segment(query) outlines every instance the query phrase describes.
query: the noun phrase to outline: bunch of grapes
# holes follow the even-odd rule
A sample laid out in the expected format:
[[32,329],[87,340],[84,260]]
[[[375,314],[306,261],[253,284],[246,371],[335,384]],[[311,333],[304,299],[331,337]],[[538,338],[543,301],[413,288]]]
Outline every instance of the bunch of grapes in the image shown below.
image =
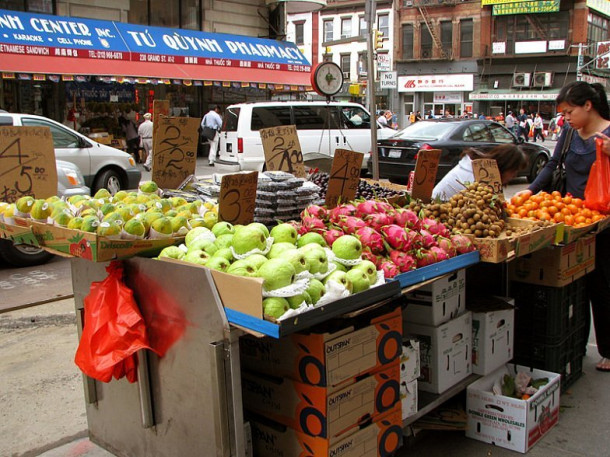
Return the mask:
[[[372,184],[366,181],[360,180],[356,196],[357,199],[363,198],[363,199],[386,198],[405,195],[406,193],[383,187],[379,184]],[[321,188],[320,195],[325,195],[328,187],[329,177],[328,173],[318,172],[310,175],[309,179]]]

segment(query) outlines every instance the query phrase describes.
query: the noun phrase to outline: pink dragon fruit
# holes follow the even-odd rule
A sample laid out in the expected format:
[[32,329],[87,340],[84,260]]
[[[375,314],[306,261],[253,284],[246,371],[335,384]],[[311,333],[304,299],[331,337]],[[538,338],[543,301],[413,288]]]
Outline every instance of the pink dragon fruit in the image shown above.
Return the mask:
[[330,247],[332,247],[332,245],[336,239],[346,234],[342,231],[338,229],[334,228],[324,231],[323,235],[325,240],[329,246]]
[[460,234],[456,234],[451,236],[450,238],[459,254],[463,254],[469,252],[474,251],[475,247],[472,242],[470,238],[464,235]]
[[400,272],[398,268],[392,261],[387,260],[383,262],[382,262],[380,266],[378,268],[384,272],[384,276],[386,279],[395,277],[395,276],[399,274]]
[[390,225],[394,223],[394,217],[386,213],[375,213],[365,217],[366,224],[379,232],[383,226]]
[[302,227],[305,233],[311,232],[315,232],[322,233],[326,230],[326,226],[322,220],[312,216],[308,217],[302,218]]
[[301,212],[301,218],[310,217],[315,217],[324,221],[328,219],[328,213],[327,209],[321,206],[317,205],[310,205]]
[[328,211],[328,215],[331,222],[335,223],[339,222],[340,216],[353,216],[356,212],[356,207],[351,204],[343,204],[345,205],[340,205]]
[[416,260],[417,258],[417,267],[419,268],[433,264],[437,262],[437,255],[433,250],[422,249],[417,252]]
[[438,246],[434,246],[430,248],[430,250],[436,257],[437,261],[439,261],[448,260],[450,257],[448,253],[440,247]]
[[411,246],[410,240],[407,235],[406,231],[401,227],[395,224],[391,224],[381,228],[381,232],[383,235],[385,240],[392,248],[400,250],[405,252],[409,250]]
[[449,257],[455,257],[457,254],[457,250],[453,242],[449,238],[438,236],[436,239],[438,246],[442,249],[447,253]]
[[417,230],[405,228],[406,229],[404,229],[410,242],[410,249],[413,250],[421,249],[422,248],[424,243],[422,235]]
[[415,212],[411,210],[399,208],[396,211],[394,215],[395,221],[396,224],[409,229],[418,230],[421,228],[420,220]]
[[440,235],[445,237],[449,237],[450,233],[446,226],[440,222],[434,219],[430,218],[425,218],[421,220],[421,226],[428,231],[433,235]]
[[402,273],[410,271],[416,268],[417,264],[416,260],[410,255],[406,253],[399,251],[392,251],[390,254],[390,258],[394,264],[398,267],[400,272]]
[[385,248],[383,242],[383,238],[379,232],[370,227],[360,227],[356,233],[361,242],[364,247],[368,247],[372,253],[376,254],[380,254],[384,252]]
[[361,218],[363,218],[368,215],[380,212],[381,207],[379,206],[379,202],[372,200],[361,201],[357,206],[356,215]]
[[[380,257],[374,254],[369,248],[365,247],[363,247],[362,253],[362,257],[364,260],[368,260],[375,264],[376,268],[378,268],[381,263],[380,259]],[[381,258],[381,259],[385,260],[385,258]]]
[[365,221],[357,217],[353,216],[341,216],[336,223],[339,227],[343,231],[348,234],[353,234],[357,232],[361,228],[365,227],[366,225]]
[[434,246],[437,246],[437,243],[434,237],[428,230],[422,229],[419,232],[422,238],[422,240],[423,248],[428,249],[429,249]]

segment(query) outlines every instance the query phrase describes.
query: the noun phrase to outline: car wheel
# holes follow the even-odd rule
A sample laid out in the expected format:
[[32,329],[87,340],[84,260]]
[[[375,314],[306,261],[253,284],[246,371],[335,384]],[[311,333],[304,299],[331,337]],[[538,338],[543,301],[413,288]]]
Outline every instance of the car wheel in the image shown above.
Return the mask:
[[110,169],[101,173],[96,179],[94,183],[94,188],[91,194],[95,194],[99,189],[105,188],[113,195],[122,189],[122,182],[119,173],[114,170]]
[[541,155],[537,156],[533,164],[529,175],[527,179],[529,183],[533,182],[540,173],[547,163],[548,159],[546,156],[541,154]]
[[53,255],[38,247],[23,244],[19,245],[15,245],[11,241],[5,240],[0,240],[0,257],[7,263],[15,267],[27,267],[39,265],[45,263],[53,257]]

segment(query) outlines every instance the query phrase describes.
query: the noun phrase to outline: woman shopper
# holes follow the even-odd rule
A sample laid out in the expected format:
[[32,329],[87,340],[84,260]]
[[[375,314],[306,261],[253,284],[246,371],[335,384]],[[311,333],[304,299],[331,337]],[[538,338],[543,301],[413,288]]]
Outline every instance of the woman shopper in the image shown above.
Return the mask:
[[534,118],[533,122],[534,134],[533,141],[536,142],[537,137],[540,137],[542,142],[544,142],[545,138],[543,134],[543,121],[540,115],[541,114],[537,112]]
[[[566,136],[570,129],[575,129],[564,159],[566,175],[566,191],[575,197],[583,198],[591,167],[596,158],[596,147],[595,140],[598,135],[604,138],[604,153],[610,156],[610,111],[606,94],[602,85],[577,81],[563,87],[557,98],[557,104],[564,117],[564,125],[552,157],[536,179],[529,187],[530,192],[537,193],[551,183],[553,172],[558,165]],[[610,261],[610,228],[596,235],[596,262],[594,271],[588,275],[588,290],[591,303],[598,350],[603,359],[595,367],[601,371],[610,371]]]
[[448,172],[434,188],[432,194],[432,198],[439,198],[444,201],[448,200],[455,194],[464,189],[463,183],[474,181],[474,175],[472,165],[472,160],[481,159],[495,159],[497,163],[501,176],[502,184],[505,185],[517,176],[518,172],[526,168],[528,163],[527,158],[519,146],[512,144],[504,144],[494,148],[488,152],[483,152],[476,149],[468,149],[462,153],[462,158],[455,167]]

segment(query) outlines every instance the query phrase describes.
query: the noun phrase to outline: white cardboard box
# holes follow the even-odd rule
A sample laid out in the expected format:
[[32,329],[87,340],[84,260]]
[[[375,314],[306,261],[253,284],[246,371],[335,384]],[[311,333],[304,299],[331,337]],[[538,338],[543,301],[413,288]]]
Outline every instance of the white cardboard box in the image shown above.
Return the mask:
[[484,302],[480,300],[472,307],[469,302],[468,309],[472,310],[472,370],[474,374],[486,375],[509,362],[513,356],[514,332],[514,299],[506,297],[492,297]]
[[401,380],[400,387],[400,396],[402,404],[402,421],[409,417],[417,413],[418,409],[418,391],[417,387],[418,383],[417,379],[408,382]]
[[409,322],[427,325],[436,326],[440,325],[464,313],[466,309],[465,298],[465,269],[461,269],[450,274],[443,276],[431,283],[423,286],[411,292],[406,295],[407,305],[404,315],[404,320]]
[[401,382],[410,382],[416,379],[420,376],[420,351],[419,342],[416,340],[407,340],[403,342],[402,352],[400,360],[400,372]]
[[405,335],[417,338],[420,343],[420,364],[421,374],[418,385],[420,390],[439,394],[443,392],[471,374],[472,370],[471,362],[472,348],[471,340],[472,336],[472,317],[469,311],[461,316],[437,327],[405,322]]
[[[466,436],[472,438],[519,452],[525,453],[545,434],[558,422],[560,402],[560,374],[519,366],[510,365],[501,367],[497,370],[469,385],[467,389],[467,410],[468,418]],[[547,377],[550,381],[536,393],[527,400],[521,400],[492,393],[492,385],[506,374],[514,375],[518,372],[525,372],[534,379]]]

